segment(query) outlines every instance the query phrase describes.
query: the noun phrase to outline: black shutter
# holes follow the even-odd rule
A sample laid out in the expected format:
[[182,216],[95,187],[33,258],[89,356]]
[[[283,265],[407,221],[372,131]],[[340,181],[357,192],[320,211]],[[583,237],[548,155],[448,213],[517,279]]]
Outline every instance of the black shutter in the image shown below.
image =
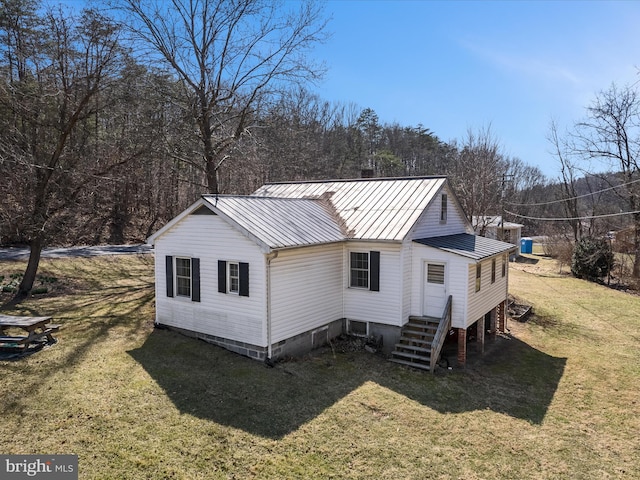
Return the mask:
[[239,295],[249,297],[249,264],[240,262],[239,265]]
[[165,261],[166,259],[166,293],[167,297],[174,297],[174,287],[173,264],[173,256],[166,256]]
[[380,275],[380,251],[370,251],[370,266],[370,291],[380,291],[380,285],[379,281]]
[[192,258],[191,261],[192,288],[191,295],[191,300],[195,302],[200,302],[200,291],[201,293],[200,284],[200,258]]
[[227,293],[227,288],[226,284],[227,276],[227,270],[226,261],[220,260],[218,262],[218,292],[223,293]]

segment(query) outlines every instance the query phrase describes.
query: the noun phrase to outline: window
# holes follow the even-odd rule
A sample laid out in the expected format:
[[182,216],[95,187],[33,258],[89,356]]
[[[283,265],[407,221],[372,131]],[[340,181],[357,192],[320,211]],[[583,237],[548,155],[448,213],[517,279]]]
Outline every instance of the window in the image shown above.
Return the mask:
[[364,337],[368,336],[368,326],[367,322],[348,320],[348,330],[351,335]]
[[476,267],[476,277],[475,290],[476,292],[480,291],[481,285],[481,264],[477,264]]
[[492,284],[495,283],[496,279],[496,260],[494,259],[492,259],[491,272],[491,282]]
[[446,223],[447,221],[447,194],[442,194],[441,197],[441,206],[440,219],[440,223]]
[[242,262],[234,262],[222,260],[218,260],[218,292],[226,294],[231,293],[241,296],[249,297],[249,264]]
[[369,288],[369,253],[351,252],[350,267],[351,274],[350,275],[350,286],[358,288]]
[[444,284],[445,266],[441,264],[427,264],[427,282],[434,284]]
[[505,277],[506,273],[506,255],[503,255],[502,258],[502,277]]
[[239,293],[240,278],[239,273],[239,263],[227,262],[228,270],[228,282],[229,290],[228,288],[229,293]]
[[191,258],[182,258],[178,257],[175,259],[176,273],[176,296],[191,297]]
[[166,262],[165,261],[166,270],[166,293],[167,297],[179,297],[188,298],[195,302],[200,302],[200,258],[181,257],[165,256]]
[[380,251],[371,251],[369,252],[350,252],[350,268],[349,287],[356,288],[368,289],[372,291],[379,291],[380,263]]

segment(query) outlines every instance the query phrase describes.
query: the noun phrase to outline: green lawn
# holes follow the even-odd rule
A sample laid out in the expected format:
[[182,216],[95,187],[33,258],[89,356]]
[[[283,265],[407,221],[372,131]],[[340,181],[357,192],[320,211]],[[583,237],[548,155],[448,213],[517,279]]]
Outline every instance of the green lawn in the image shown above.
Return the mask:
[[[640,332],[640,298],[560,275],[548,259],[531,256],[528,263],[517,263],[510,271],[511,289],[518,299],[534,305],[535,315],[526,323],[509,322],[510,334],[488,345],[485,356],[473,355],[467,368],[431,375],[400,367],[372,354],[337,345],[302,360],[280,363],[273,368],[165,330],[154,330],[152,256],[44,261],[41,273],[58,278],[55,290],[48,296],[35,297],[9,313],[51,315],[62,325],[57,345],[20,360],[0,362],[0,374],[6,383],[0,393],[1,414],[0,453],[78,453],[81,479],[311,478],[400,479],[640,478]],[[22,263],[0,263],[0,276],[22,270]]]

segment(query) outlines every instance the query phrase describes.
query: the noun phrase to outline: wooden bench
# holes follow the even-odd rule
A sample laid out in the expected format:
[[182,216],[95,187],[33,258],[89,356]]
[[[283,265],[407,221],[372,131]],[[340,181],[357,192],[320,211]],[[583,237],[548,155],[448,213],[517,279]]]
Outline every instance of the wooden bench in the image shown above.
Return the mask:
[[[56,339],[51,335],[59,330],[60,325],[47,323],[51,321],[51,317],[31,317],[11,316],[0,314],[0,349],[5,350],[13,350],[20,349],[24,351],[31,350],[37,350],[46,345],[56,343]],[[20,329],[27,334],[23,336],[12,333],[11,329],[15,330]]]
[[26,336],[0,336],[0,343],[7,343],[23,345],[27,343],[28,343],[28,337]]
[[20,336],[2,335],[0,338],[0,350],[4,352],[18,351],[23,351],[27,349],[30,342],[29,337],[25,336]]
[[[42,332],[32,333],[28,336],[16,336],[6,335],[0,336],[0,346],[7,348],[12,348],[23,347],[33,342],[40,342],[45,336],[48,342],[54,343],[55,339],[51,334],[58,331],[61,325],[50,324],[45,326],[45,328]],[[9,345],[1,345],[3,344],[11,344]]]
[[49,324],[50,325],[45,325],[45,329],[41,332],[36,333],[32,333],[28,338],[30,342],[39,341],[46,337],[48,342],[55,343],[55,338],[51,334],[58,331],[61,325]]

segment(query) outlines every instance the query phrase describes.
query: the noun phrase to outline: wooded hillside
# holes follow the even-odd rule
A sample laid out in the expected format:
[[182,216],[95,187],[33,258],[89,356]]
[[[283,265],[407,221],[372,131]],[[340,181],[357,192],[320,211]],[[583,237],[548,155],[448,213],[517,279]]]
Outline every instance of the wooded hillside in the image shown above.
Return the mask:
[[[305,53],[325,35],[326,20],[313,2],[293,5],[249,0],[238,2],[203,1],[197,4],[203,11],[184,10],[188,3],[174,2],[176,11],[153,1],[114,1],[112,11],[80,10],[42,6],[35,0],[0,0],[0,190],[3,196],[0,212],[0,244],[56,245],[140,242],[204,193],[249,193],[266,182],[309,179],[358,178],[365,169],[377,176],[448,175],[468,216],[503,214],[507,220],[525,224],[525,235],[566,229],[568,222],[546,221],[569,216],[566,199],[629,182],[636,175],[578,175],[570,180],[547,179],[537,167],[505,154],[496,133],[488,126],[470,129],[464,138],[445,143],[425,125],[408,126],[381,122],[374,110],[356,105],[333,103],[311,93],[312,82],[322,77],[323,68],[306,61]],[[593,215],[587,229],[595,234],[630,226],[631,217],[594,217],[629,209],[623,198],[612,191],[580,200],[575,206],[580,215]],[[172,30],[162,23],[158,13],[175,16]]]

